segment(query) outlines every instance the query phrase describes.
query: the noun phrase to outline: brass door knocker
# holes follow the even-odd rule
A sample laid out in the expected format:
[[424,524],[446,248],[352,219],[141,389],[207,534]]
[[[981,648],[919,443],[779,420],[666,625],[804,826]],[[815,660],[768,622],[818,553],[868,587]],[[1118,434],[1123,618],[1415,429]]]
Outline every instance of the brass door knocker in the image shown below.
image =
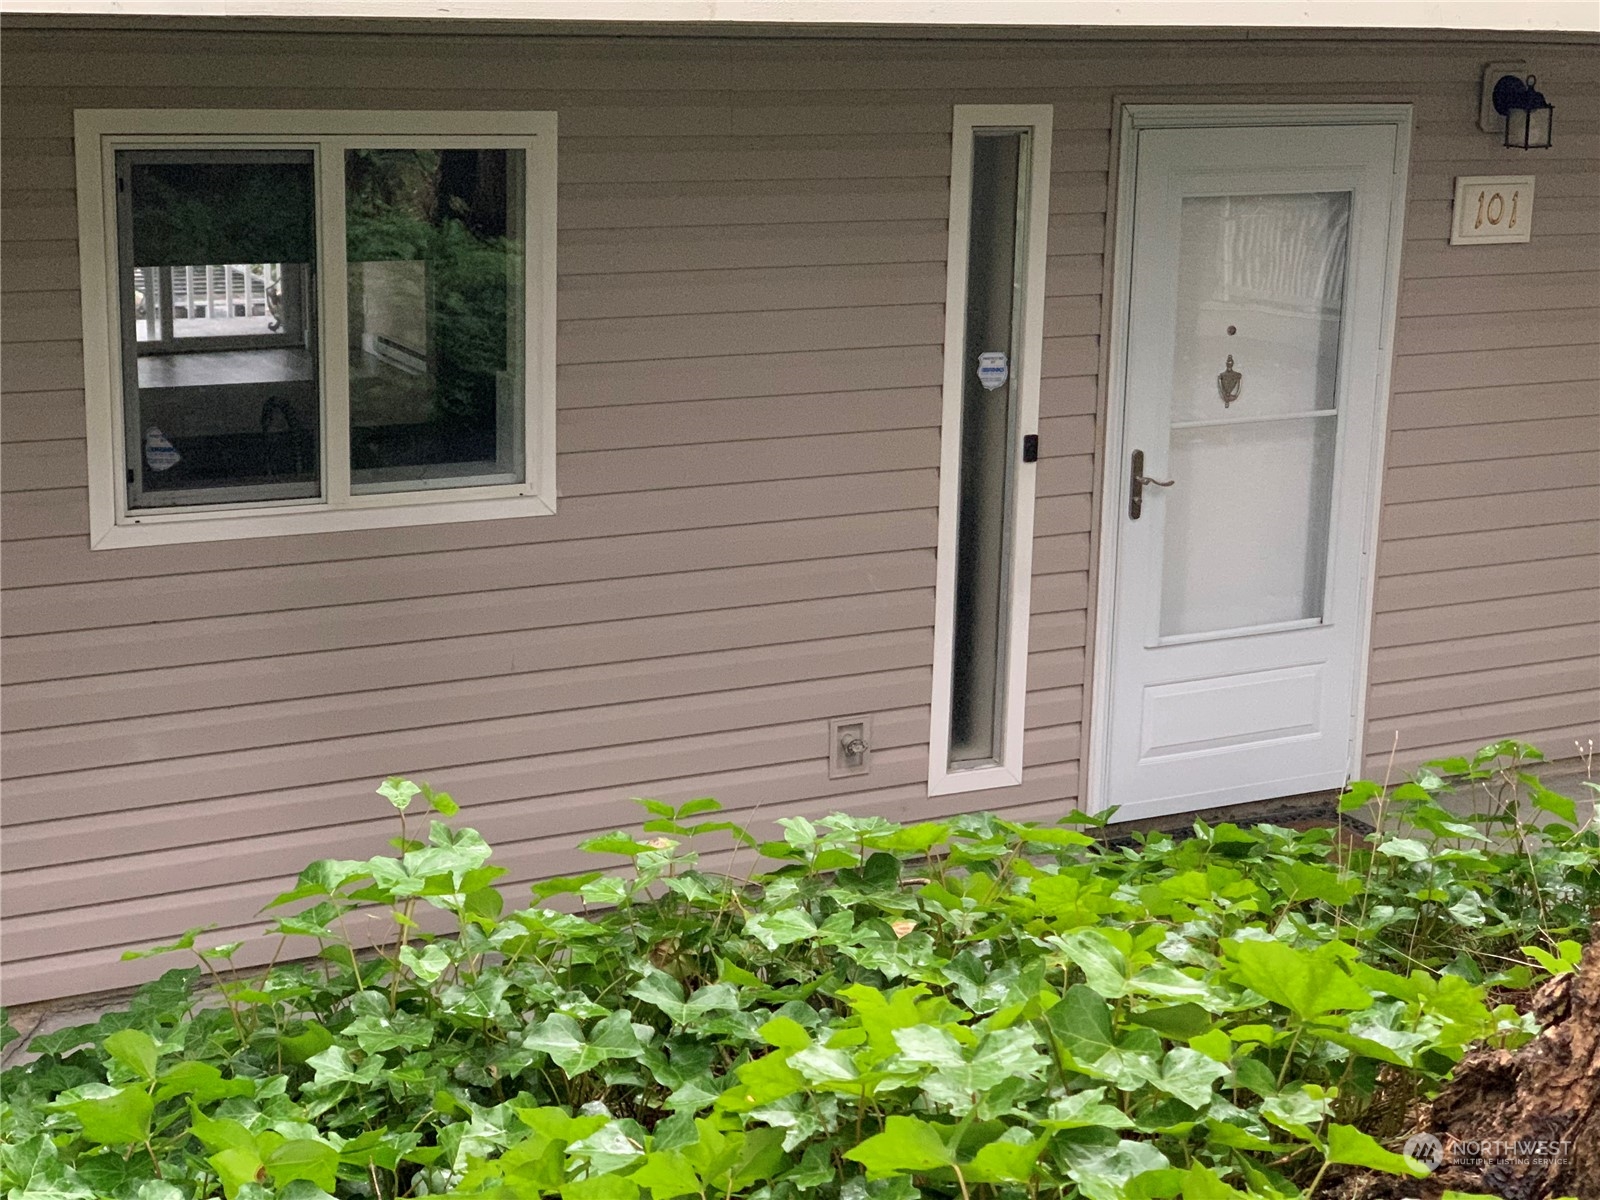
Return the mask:
[[1243,374],[1234,369],[1234,359],[1230,354],[1226,361],[1226,368],[1217,378],[1219,390],[1225,407],[1230,406],[1238,397]]

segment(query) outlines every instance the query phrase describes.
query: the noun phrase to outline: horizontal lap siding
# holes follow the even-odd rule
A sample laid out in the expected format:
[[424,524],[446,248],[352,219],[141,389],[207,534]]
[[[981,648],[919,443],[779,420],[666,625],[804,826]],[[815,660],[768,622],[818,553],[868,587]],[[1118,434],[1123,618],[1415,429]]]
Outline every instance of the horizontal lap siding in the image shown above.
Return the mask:
[[[1567,757],[1600,732],[1600,93],[1580,58],[1554,51],[1546,60],[1562,79],[1561,120],[1553,150],[1536,154],[1502,150],[1474,131],[1468,104],[1448,122],[1419,121],[1414,146],[1391,402],[1365,746],[1369,773],[1381,773],[1397,747],[1401,767],[1512,735],[1534,741],[1553,757]],[[1536,196],[1532,241],[1525,245],[1449,246],[1454,176],[1534,173]]]
[[[73,107],[238,104],[235,91],[188,87],[196,54],[227,71],[238,43],[88,36],[60,63],[57,40],[9,34],[0,188],[4,417],[0,455],[0,535],[4,535],[5,992],[15,1001],[132,981],[154,968],[116,962],[119,951],[202,922],[251,934],[259,907],[309,858],[371,852],[388,833],[372,784],[388,772],[414,773],[457,793],[519,882],[566,868],[583,834],[634,820],[629,795],[717,795],[744,813],[872,811],[907,817],[970,807],[970,799],[925,797],[951,109],[958,80],[871,79],[821,96],[741,77],[726,49],[555,46],[538,42],[340,39],[341,88],[308,83],[252,93],[260,107],[554,108],[560,115],[558,517],[103,553],[89,553],[71,126]],[[1061,92],[1049,254],[1026,785],[992,800],[1019,812],[1060,813],[1077,797],[1110,113],[1108,92]],[[867,778],[827,779],[826,719],[855,712],[874,714],[874,768]],[[305,41],[273,37],[249,49],[251,78],[307,78],[298,55]],[[154,73],[133,89],[120,83],[130,53]]]
[[[569,868],[578,838],[634,819],[628,795],[715,796],[757,819],[840,808],[910,818],[982,805],[1051,817],[1079,796],[1113,91],[1213,95],[1216,61],[1238,62],[1239,99],[1412,99],[1420,120],[1407,266],[1396,399],[1371,721],[1449,727],[1457,697],[1429,691],[1428,596],[1452,592],[1460,671],[1476,671],[1482,700],[1518,729],[1558,725],[1585,624],[1581,542],[1595,537],[1596,494],[1569,488],[1568,510],[1517,505],[1527,488],[1560,489],[1593,464],[1594,380],[1567,356],[1594,309],[1596,210],[1584,185],[1595,92],[1560,97],[1573,147],[1541,194],[1540,238],[1526,256],[1443,253],[1425,229],[1448,224],[1448,177],[1483,148],[1464,128],[1484,50],[1269,45],[1061,45],[561,43],[510,37],[37,34],[10,30],[0,121],[1,535],[4,539],[5,988],[9,1002],[130,982],[156,968],[115,962],[121,949],[214,921],[219,940],[256,931],[259,906],[308,858],[370,852],[388,832],[372,783],[389,772],[417,773],[456,793],[520,881]],[[175,104],[260,107],[552,109],[560,113],[558,517],[92,553],[88,549],[71,110]],[[1016,790],[930,799],[925,795],[951,107],[986,102],[1055,106],[1025,783]],[[825,720],[858,711],[875,716],[872,774],[829,781]],[[1533,432],[1501,406],[1537,382],[1542,428]],[[253,92],[191,85],[199,61],[213,78],[247,66]],[[1533,596],[1517,575],[1528,565],[1569,590]],[[1459,273],[1505,275],[1465,304]],[[306,72],[311,47],[340,70]]]

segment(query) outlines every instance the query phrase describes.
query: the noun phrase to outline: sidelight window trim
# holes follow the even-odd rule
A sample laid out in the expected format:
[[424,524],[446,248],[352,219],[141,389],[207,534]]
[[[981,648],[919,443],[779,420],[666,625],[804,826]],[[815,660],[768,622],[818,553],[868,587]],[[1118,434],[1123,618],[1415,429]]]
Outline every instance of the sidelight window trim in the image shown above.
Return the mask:
[[[1053,109],[1050,105],[956,105],[953,110],[952,151],[946,305],[928,794],[934,796],[1020,785],[1023,778],[1036,463],[1023,462],[1023,439],[1037,436],[1043,336]],[[1013,315],[1017,361],[1009,365],[1016,389],[1016,420],[1009,446],[1011,475],[1005,514],[1008,548],[1003,579],[1006,638],[996,667],[1001,680],[996,689],[1002,709],[996,723],[997,754],[980,765],[954,766],[950,759],[956,630],[958,533],[961,515],[962,437],[974,135],[980,129],[1028,130],[1029,159],[1026,202],[1026,241],[1021,254],[1020,310]]]
[[[546,515],[556,512],[555,306],[556,302],[556,115],[552,112],[469,112],[176,109],[80,109],[74,115],[91,548],[106,549]],[[117,195],[118,150],[242,150],[288,147],[315,151],[318,238],[315,319],[321,383],[321,495],[316,498],[131,510],[128,503]],[[343,161],[345,150],[384,147],[520,150],[524,155],[522,376],[524,480],[415,491],[353,493],[350,485],[348,372],[344,363],[346,287]]]

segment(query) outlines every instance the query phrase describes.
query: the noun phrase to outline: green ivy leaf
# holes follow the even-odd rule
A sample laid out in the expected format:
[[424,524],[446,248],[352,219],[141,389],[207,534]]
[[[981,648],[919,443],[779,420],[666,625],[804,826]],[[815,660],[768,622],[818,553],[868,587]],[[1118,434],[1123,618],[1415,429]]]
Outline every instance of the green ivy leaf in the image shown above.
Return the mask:
[[1241,982],[1267,999],[1288,1008],[1299,1019],[1306,1022],[1339,1010],[1358,1010],[1370,1007],[1373,1001],[1370,993],[1351,978],[1332,943],[1313,950],[1296,949],[1278,941],[1252,941],[1237,943],[1235,976]]
[[1310,1085],[1290,1083],[1282,1090],[1264,1099],[1260,1112],[1266,1120],[1305,1141],[1317,1141],[1312,1131],[1329,1111],[1329,1104],[1321,1089],[1312,1089]]
[[334,1044],[333,1035],[320,1023],[313,1021],[304,1021],[295,1026],[296,1032],[280,1034],[279,1041],[288,1062],[305,1063]]
[[459,812],[459,806],[448,793],[435,791],[425,783],[421,786],[421,793],[432,809],[446,817],[456,816]]
[[1274,881],[1289,899],[1296,901],[1314,899],[1338,906],[1349,902],[1359,891],[1359,881],[1343,878],[1334,870],[1309,863],[1296,861],[1279,865],[1272,873]]
[[226,1149],[241,1149],[255,1153],[257,1146],[256,1136],[237,1119],[208,1117],[196,1110],[192,1110],[190,1132],[209,1150],[214,1152]]
[[628,991],[628,995],[643,1000],[664,1012],[676,1025],[688,1025],[696,1017],[712,1011],[738,1011],[739,1002],[736,990],[726,983],[715,983],[702,987],[686,1000],[682,986],[673,977],[662,971],[651,969]]
[[1414,1159],[1387,1150],[1369,1135],[1353,1127],[1335,1123],[1328,1127],[1326,1159],[1331,1163],[1360,1166],[1388,1173],[1420,1178],[1430,1174],[1430,1167]]
[[811,1045],[812,1040],[810,1035],[800,1023],[790,1017],[780,1015],[771,1019],[759,1027],[759,1035],[768,1044],[780,1050],[790,1053],[805,1049]]
[[1209,1012],[1191,1001],[1176,1005],[1153,1008],[1130,1014],[1127,1018],[1133,1023],[1153,1029],[1171,1039],[1194,1039],[1214,1030],[1215,1019]]
[[[1031,1079],[1041,1077],[1050,1062],[1034,1048],[1035,1036],[1030,1026],[1019,1026],[987,1033],[969,1056],[963,1057],[958,1047],[955,1061],[941,1061],[932,1075],[923,1082],[924,1093],[936,1103],[947,1105],[960,1114],[968,1113],[985,1093],[1012,1079]],[[912,1031],[900,1030],[895,1035],[898,1041]],[[907,1050],[912,1058],[919,1057],[915,1052]]]
[[579,849],[586,852],[612,854],[628,857],[634,857],[651,852],[654,848],[638,841],[624,831],[617,830],[593,837],[579,843]]
[[1430,856],[1431,852],[1426,843],[1416,839],[1391,837],[1386,839],[1376,847],[1377,852],[1386,856],[1403,859],[1410,862],[1425,862]]
[[637,1200],[640,1193],[639,1185],[628,1178],[613,1173],[565,1183],[560,1189],[561,1200]]
[[1193,1109],[1202,1110],[1208,1107],[1214,1095],[1213,1084],[1227,1073],[1227,1067],[1198,1051],[1183,1046],[1170,1051],[1162,1060],[1159,1076],[1151,1078],[1150,1082],[1160,1090],[1176,1098]]
[[158,1103],[179,1095],[189,1095],[196,1105],[207,1105],[216,1100],[234,1096],[249,1096],[254,1094],[256,1085],[252,1080],[243,1078],[225,1079],[218,1067],[208,1063],[184,1059],[160,1073],[154,1097]]
[[969,1162],[960,1166],[968,1183],[1023,1183],[1031,1177],[1036,1162],[1045,1143],[1045,1138],[1031,1139],[1023,1129],[1011,1128],[997,1140],[980,1147]]
[[81,1098],[60,1105],[79,1119],[85,1138],[102,1145],[142,1144],[149,1138],[154,1102],[144,1088],[134,1085],[118,1088],[92,1084],[79,1089]]
[[601,877],[602,873],[597,871],[574,875],[551,878],[532,885],[531,890],[536,900],[543,900],[555,895],[566,894],[577,894],[583,887]]
[[211,1155],[208,1159],[223,1184],[224,1193],[228,1200],[241,1200],[240,1193],[243,1188],[263,1182],[266,1177],[265,1166],[258,1154],[252,1149],[231,1147]]
[[353,1037],[361,1050],[373,1055],[394,1049],[416,1050],[428,1046],[433,1040],[435,1028],[433,1023],[422,1017],[403,1011],[384,1015],[371,1014],[362,1016],[351,1022],[345,1029],[346,1036]]
[[1520,947],[1522,952],[1532,958],[1550,974],[1557,975],[1574,971],[1581,959],[1582,947],[1577,941],[1565,940],[1556,945],[1559,956],[1550,954],[1541,947],[1530,945]]
[[108,1055],[147,1082],[154,1080],[159,1055],[157,1045],[145,1031],[134,1029],[125,1029],[109,1035],[102,1044]]
[[0,1175],[8,1189],[8,1200],[96,1200],[96,1192],[82,1182],[72,1168],[60,1161],[58,1148],[47,1135],[38,1134],[18,1142],[0,1142]]
[[414,782],[396,777],[391,777],[378,787],[377,794],[384,796],[396,810],[403,812],[408,808],[413,797],[420,793],[423,789]]
[[785,908],[770,912],[757,913],[746,919],[744,931],[772,952],[781,947],[811,938],[818,932],[815,922],[803,909]]
[[1061,1151],[1068,1163],[1067,1173],[1087,1200],[1127,1200],[1125,1189],[1130,1181],[1143,1173],[1167,1169],[1172,1165],[1163,1154],[1148,1142],[1122,1139],[1111,1145],[1071,1143],[1064,1144]]
[[788,1055],[782,1052],[767,1054],[740,1065],[734,1070],[737,1081],[715,1100],[719,1111],[747,1112],[762,1105],[774,1103],[807,1088],[807,1078],[788,1062]]
[[1070,961],[1083,971],[1087,985],[1105,999],[1116,999],[1126,994],[1129,976],[1128,962],[1122,951],[1100,930],[1092,928],[1072,930],[1050,940],[1061,946]]
[[328,1192],[332,1192],[336,1185],[336,1172],[339,1161],[339,1151],[325,1142],[308,1138],[298,1138],[285,1141],[266,1155],[264,1167],[276,1186],[280,1187],[297,1180],[305,1180]]
[[684,1154],[676,1149],[649,1153],[643,1165],[628,1177],[638,1186],[648,1189],[655,1200],[672,1200],[679,1196],[703,1193],[704,1189],[700,1178]]
[[170,943],[142,949],[124,951],[121,957],[123,961],[132,961],[187,950],[193,950],[197,936],[216,928],[214,924],[189,928],[176,940]]
[[1341,796],[1337,807],[1342,814],[1357,810],[1378,799],[1383,795],[1383,788],[1373,781],[1361,780],[1352,783]]
[[617,1011],[597,1023],[586,1037],[574,1018],[555,1012],[528,1031],[523,1040],[524,1048],[544,1052],[570,1077],[582,1074],[611,1059],[640,1057],[643,1050],[626,1011]]
[[1251,1200],[1251,1194],[1237,1190],[1223,1180],[1209,1167],[1196,1163],[1184,1172],[1179,1194],[1186,1200]]
[[1233,1065],[1235,1085],[1249,1089],[1262,1098],[1268,1098],[1276,1095],[1279,1090],[1276,1078],[1270,1069],[1260,1060],[1249,1056],[1241,1056]]
[[887,1118],[884,1131],[869,1138],[845,1153],[844,1157],[864,1165],[869,1178],[884,1178],[895,1175],[917,1173],[953,1165],[956,1161],[941,1128],[915,1117],[892,1115]]
[[[345,885],[366,877],[369,871],[368,862],[326,859],[312,862],[300,872],[294,888],[277,896],[264,907],[269,909],[314,896],[330,897],[336,895]],[[196,930],[189,933],[196,934],[203,931]]]
[[1114,1050],[1111,1010],[1105,999],[1086,985],[1073,985],[1047,1013],[1047,1024],[1058,1041],[1076,1061],[1084,1063],[1093,1063]]
[[1112,1130],[1131,1127],[1134,1122],[1119,1109],[1104,1103],[1105,1088],[1094,1088],[1071,1094],[1053,1103],[1038,1123],[1045,1128],[1060,1129],[1102,1128]]

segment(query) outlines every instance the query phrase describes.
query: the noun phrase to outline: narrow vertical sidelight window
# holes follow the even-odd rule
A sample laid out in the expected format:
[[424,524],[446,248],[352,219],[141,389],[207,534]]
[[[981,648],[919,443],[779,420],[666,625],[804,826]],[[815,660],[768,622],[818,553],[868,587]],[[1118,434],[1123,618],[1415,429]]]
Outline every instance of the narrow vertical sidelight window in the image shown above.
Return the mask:
[[947,299],[934,670],[929,791],[940,794],[1021,783],[1033,510],[1048,200],[1051,109],[1047,106],[959,106],[955,109]]

